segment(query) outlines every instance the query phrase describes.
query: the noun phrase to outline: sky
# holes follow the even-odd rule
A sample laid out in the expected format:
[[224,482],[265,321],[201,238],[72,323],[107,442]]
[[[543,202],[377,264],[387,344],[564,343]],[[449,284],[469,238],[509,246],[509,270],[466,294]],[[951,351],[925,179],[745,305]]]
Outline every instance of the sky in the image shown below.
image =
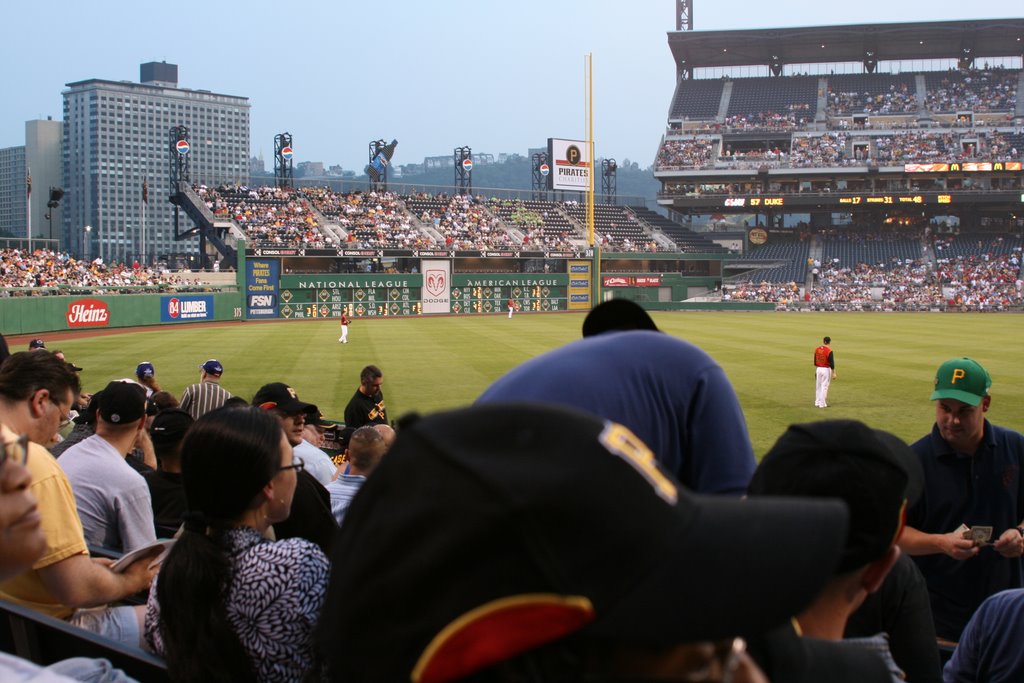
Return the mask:
[[[676,74],[666,35],[675,28],[675,0],[412,0],[269,2],[262,0],[178,0],[172,3],[58,0],[11,3],[6,9],[8,32],[0,43],[0,91],[8,95],[0,106],[0,147],[24,145],[24,121],[61,117],[64,84],[91,78],[138,81],[140,63],[163,60],[179,66],[179,86],[251,98],[251,152],[273,166],[273,136],[286,131],[292,135],[296,162],[318,161],[362,172],[370,140],[398,138],[394,164],[421,163],[425,156],[451,155],[455,147],[470,146],[474,153],[520,153],[546,145],[547,137],[586,139],[585,56],[592,53],[595,156],[651,164],[664,128]],[[994,0],[980,5],[942,0],[862,0],[856,3],[759,2],[694,0],[694,29],[711,30],[1021,17],[1019,0]]]

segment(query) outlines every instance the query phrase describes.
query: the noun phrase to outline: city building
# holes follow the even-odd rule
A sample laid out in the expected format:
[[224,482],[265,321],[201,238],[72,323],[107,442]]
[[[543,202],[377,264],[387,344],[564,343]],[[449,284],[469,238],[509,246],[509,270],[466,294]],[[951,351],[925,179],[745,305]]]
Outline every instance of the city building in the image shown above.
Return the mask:
[[25,145],[0,149],[0,234],[18,238],[27,238],[26,225],[28,217],[28,179],[30,175],[32,184],[31,207],[32,239],[60,239],[60,207],[53,211],[48,206],[51,188],[60,189],[62,182],[61,155],[62,122],[46,119],[25,122]]
[[[175,241],[174,206],[167,201],[171,190],[172,147],[171,130],[181,125],[189,130],[190,179],[193,184],[248,184],[250,172],[250,104],[248,98],[178,87],[178,66],[164,62],[150,62],[140,66],[140,83],[94,79],[69,83],[64,93],[63,184],[62,234],[64,247],[76,255],[109,260],[153,260],[171,252],[189,252],[197,249],[197,240]],[[177,232],[186,232],[193,225],[182,211]]]

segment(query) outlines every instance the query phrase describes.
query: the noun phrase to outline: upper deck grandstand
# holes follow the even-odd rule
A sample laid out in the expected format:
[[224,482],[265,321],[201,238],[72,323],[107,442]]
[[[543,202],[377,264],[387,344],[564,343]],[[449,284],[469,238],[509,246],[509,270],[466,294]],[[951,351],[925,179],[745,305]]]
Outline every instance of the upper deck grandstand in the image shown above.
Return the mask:
[[[668,34],[678,79],[655,162],[655,177],[662,183],[658,202],[685,225],[715,225],[759,233],[736,262],[727,266],[738,289],[732,298],[791,302],[838,308],[886,299],[897,306],[924,307],[952,302],[977,307],[1019,304],[1022,219],[1024,196],[1024,19],[724,31],[679,31]],[[998,267],[1000,285],[989,288],[989,296],[964,295],[955,282],[970,257]],[[980,244],[970,255],[957,250]]]

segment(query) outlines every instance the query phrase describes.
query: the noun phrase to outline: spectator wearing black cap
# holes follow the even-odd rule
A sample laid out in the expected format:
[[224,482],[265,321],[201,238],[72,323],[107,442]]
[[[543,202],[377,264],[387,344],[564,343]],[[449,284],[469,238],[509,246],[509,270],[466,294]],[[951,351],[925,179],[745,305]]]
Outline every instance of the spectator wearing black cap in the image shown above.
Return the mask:
[[214,359],[210,359],[199,366],[201,371],[200,382],[189,386],[184,390],[180,403],[180,408],[189,412],[193,419],[197,419],[204,414],[221,407],[233,395],[219,385],[224,368],[220,362]]
[[[923,475],[911,449],[897,437],[850,419],[791,425],[760,462],[750,484],[750,496],[796,496],[844,500],[850,512],[850,524],[844,551],[833,576],[817,599],[795,618],[800,633],[807,637],[839,642],[844,636],[850,616],[884,585],[901,554],[896,543],[903,531],[906,508],[921,494]],[[888,587],[893,608],[906,610],[891,620],[900,653],[896,663],[890,655],[887,638],[859,638],[842,641],[842,645],[866,646],[886,656],[895,680],[901,680],[903,661],[914,670],[913,681],[938,681],[939,658],[927,608],[927,594],[919,581]],[[824,669],[813,670],[808,662],[794,662],[792,658],[779,656],[780,643],[792,637],[792,633],[774,633],[752,649],[772,680],[863,680],[843,678],[841,670],[826,676],[830,670],[826,659]],[[876,636],[887,624],[879,624],[867,636]],[[903,580],[904,574],[895,574],[893,579]]]
[[44,340],[40,338],[35,338],[29,341],[28,350],[33,351],[42,349],[46,349]]
[[174,535],[182,523],[187,507],[181,472],[181,444],[193,420],[187,412],[177,408],[171,408],[157,413],[150,427],[150,437],[153,444],[158,464],[158,469],[142,474],[150,490],[155,528],[157,536],[166,538]]
[[[298,537],[305,538],[318,544],[326,553],[338,527],[330,511],[330,497],[325,488],[312,474],[304,470],[299,473],[297,486],[291,516],[274,525],[275,536],[280,539]],[[269,412],[276,417],[294,451],[303,441],[302,436],[306,419],[312,414],[318,414],[318,408],[314,405],[299,400],[295,391],[287,384],[277,382],[263,385],[252,398],[252,406]]]
[[156,541],[151,498],[145,480],[125,460],[145,425],[146,398],[142,387],[133,382],[113,381],[100,392],[97,414],[96,433],[65,451],[59,461],[72,486],[86,539],[90,544],[126,552],[152,544]]
[[763,681],[735,637],[755,635],[786,621],[815,598],[838,558],[846,528],[846,511],[840,502],[787,499],[740,500],[692,495],[656,462],[652,452],[625,427],[581,412],[531,404],[494,404],[437,414],[402,427],[392,448],[352,502],[336,542],[328,595],[316,640],[335,681],[411,680],[438,683],[460,680],[654,680],[688,680],[702,672],[710,680]]
[[613,310],[597,308],[612,313],[611,318],[594,316],[594,334],[526,361],[492,383],[476,402],[539,401],[564,405],[587,411],[625,425],[651,447],[659,461],[687,487],[701,493],[744,494],[756,464],[742,409],[725,372],[709,355],[696,346],[657,331],[637,328],[637,313],[623,299],[629,330],[617,331]]

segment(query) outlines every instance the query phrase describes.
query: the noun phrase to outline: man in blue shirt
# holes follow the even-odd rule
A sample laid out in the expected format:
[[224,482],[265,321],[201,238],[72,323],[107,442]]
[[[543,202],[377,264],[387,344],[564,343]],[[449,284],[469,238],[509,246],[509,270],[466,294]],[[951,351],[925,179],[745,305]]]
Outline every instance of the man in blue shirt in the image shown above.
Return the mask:
[[[935,402],[936,420],[931,433],[912,444],[925,472],[925,492],[908,513],[908,526],[900,543],[903,550],[914,557],[927,581],[938,637],[957,641],[969,619],[985,598],[999,591],[1024,585],[1021,560],[1024,549],[1024,480],[1020,477],[1024,459],[1024,434],[990,424],[984,415],[992,404],[989,390],[993,381],[984,367],[970,358],[956,358],[942,364],[937,371],[931,400]],[[990,527],[993,541],[987,543],[972,536],[971,527]]]
[[497,380],[477,399],[477,403],[521,401],[555,403],[580,409],[625,425],[653,450],[658,461],[687,487],[696,492],[743,495],[756,465],[745,419],[734,391],[722,368],[708,355],[696,346],[657,331],[634,329],[623,331],[611,329],[574,342],[527,361]]

